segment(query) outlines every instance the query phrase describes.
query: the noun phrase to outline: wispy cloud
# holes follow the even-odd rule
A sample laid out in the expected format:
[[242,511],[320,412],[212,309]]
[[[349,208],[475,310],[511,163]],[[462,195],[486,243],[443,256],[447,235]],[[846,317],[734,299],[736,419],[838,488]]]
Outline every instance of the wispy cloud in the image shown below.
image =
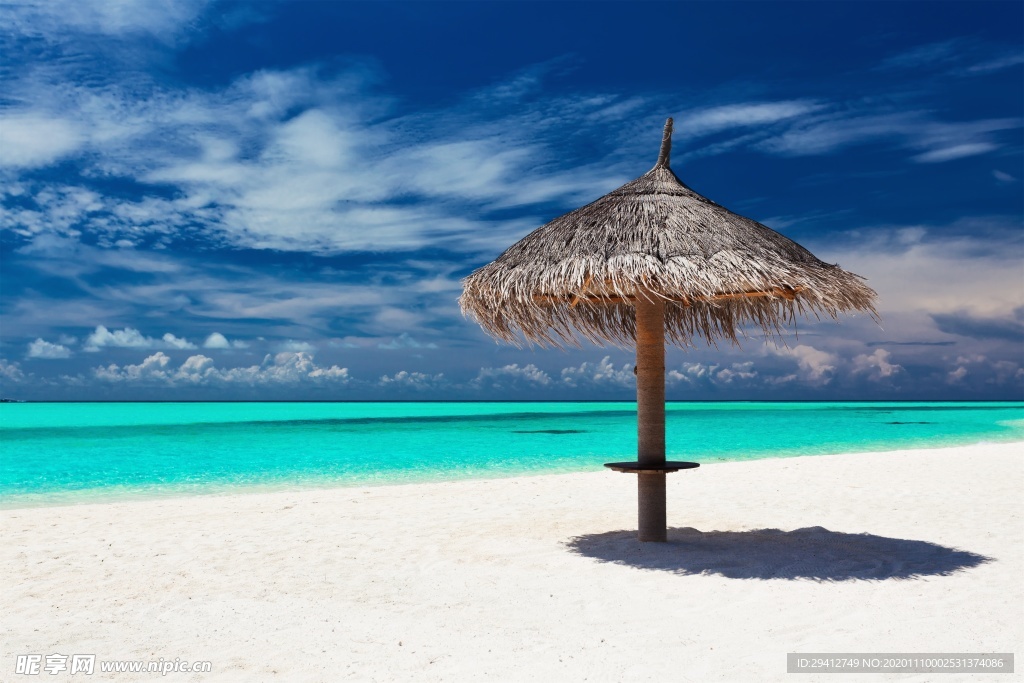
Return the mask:
[[913,160],[924,163],[937,163],[987,153],[997,148],[996,145],[990,142],[977,142],[975,143],[965,143],[939,148],[914,156]]
[[894,112],[882,114],[826,115],[809,117],[783,133],[758,143],[759,148],[772,153],[794,156],[827,154],[850,146],[889,141],[909,149],[922,151],[912,157],[916,161],[933,163],[986,153],[995,150],[1000,146],[993,135],[1000,131],[1021,128],[1022,122],[1016,119],[997,119],[952,123],[937,121],[923,112]]
[[[534,222],[481,218],[492,208],[578,196],[613,187],[619,176],[603,166],[566,171],[545,166],[551,157],[545,146],[531,142],[540,128],[552,126],[533,112],[513,114],[457,108],[388,118],[389,99],[375,94],[364,71],[357,65],[345,73],[329,75],[314,67],[259,72],[240,78],[221,92],[173,91],[154,84],[145,100],[112,85],[98,90],[66,84],[56,88],[27,76],[12,84],[22,100],[36,103],[34,111],[9,106],[5,114],[20,146],[5,156],[10,164],[43,166],[76,151],[97,173],[126,177],[154,190],[136,202],[98,195],[86,187],[33,185],[15,210],[8,209],[9,226],[26,234],[56,227],[98,233],[112,240],[199,230],[209,239],[260,249],[316,251],[414,250],[425,246],[492,249]],[[159,188],[178,187],[178,197],[169,200]],[[72,110],[78,114],[73,124],[56,114]],[[430,201],[407,202],[411,196]]]
[[1024,53],[1018,50],[1011,53],[1006,54],[974,64],[965,68],[964,72],[971,74],[988,73],[1024,64]]
[[980,41],[964,38],[954,38],[948,40],[921,45],[896,54],[882,61],[878,68],[883,69],[938,69],[944,74],[959,76],[973,76],[989,73],[1024,64],[1024,54],[1019,47],[1010,48],[1006,46],[986,44]]
[[50,0],[45,2],[16,2],[5,7],[5,19],[10,30],[24,36],[38,37],[54,41],[64,39],[71,33],[113,36],[138,35],[168,39],[175,37],[195,19],[209,3],[208,0],[177,0],[173,3],[153,2],[146,0]]
[[[119,86],[54,85],[27,75],[12,82],[17,101],[32,102],[32,109],[15,105],[3,109],[14,143],[7,164],[44,166],[72,156],[85,166],[81,185],[21,180],[4,203],[4,224],[24,236],[48,232],[96,235],[100,244],[130,247],[189,236],[236,247],[310,252],[411,251],[427,247],[492,253],[540,223],[540,217],[499,215],[507,207],[590,200],[631,177],[619,150],[607,143],[589,163],[560,163],[553,149],[569,126],[592,138],[618,140],[611,132],[639,107],[646,125],[656,103],[637,100],[612,119],[607,111],[621,98],[591,95],[538,97],[511,111],[473,97],[445,108],[398,115],[390,98],[380,94],[369,69],[356,64],[341,72],[311,66],[247,74],[217,92],[150,84],[145,98]],[[886,141],[909,150],[915,161],[935,163],[996,151],[1002,145],[997,133],[1021,126],[1014,118],[947,123],[924,111],[878,111],[878,106],[811,99],[735,102],[681,112],[679,134],[695,138],[735,131],[730,139],[693,144],[684,154],[699,156],[741,147],[787,156],[828,154],[850,146]],[[90,175],[122,177],[150,190],[134,200],[103,194],[90,187]],[[63,115],[75,110],[73,121]]]
[[730,129],[766,125],[797,118],[825,108],[824,104],[808,100],[789,100],[770,102],[748,102],[718,106],[685,112],[680,120],[679,133],[683,136],[695,136],[706,135]]
[[[455,305],[459,284],[451,274],[453,266],[439,259],[436,263],[367,260],[341,271],[329,268],[311,271],[284,266],[271,272],[261,268],[197,261],[172,250],[143,252],[132,248],[99,249],[78,244],[75,239],[39,235],[31,243],[34,268],[43,272],[51,282],[61,282],[59,300],[30,289],[17,297],[4,313],[6,332],[51,338],[60,333],[93,334],[96,318],[104,318],[122,327],[137,329],[139,317],[202,321],[201,332],[189,331],[202,341],[215,331],[220,335],[259,322],[259,333],[309,343],[342,337],[360,345],[431,349],[429,338],[450,327],[449,338],[460,338],[470,333]],[[141,341],[150,348],[167,348],[157,340]],[[37,312],[44,309],[52,313],[41,320]],[[388,277],[382,282],[376,274],[383,269]],[[96,252],[105,257],[91,260]],[[232,336],[234,348],[242,348]]]
[[902,69],[951,63],[958,59],[958,48],[964,47],[964,41],[960,39],[949,40],[921,45],[904,51],[887,58],[878,66],[883,69],[898,68]]

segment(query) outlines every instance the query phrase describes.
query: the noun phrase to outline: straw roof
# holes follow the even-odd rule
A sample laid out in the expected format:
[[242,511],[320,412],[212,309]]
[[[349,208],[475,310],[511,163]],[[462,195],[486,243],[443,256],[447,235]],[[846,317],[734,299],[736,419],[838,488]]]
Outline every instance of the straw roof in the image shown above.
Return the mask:
[[591,203],[555,219],[526,236],[493,261],[467,276],[459,302],[464,314],[477,321],[490,336],[519,346],[524,341],[549,346],[579,345],[582,337],[600,345],[633,346],[635,338],[634,305],[638,299],[665,301],[666,341],[682,346],[692,345],[696,337],[713,344],[718,338],[737,342],[746,325],[759,326],[767,337],[774,337],[799,314],[836,318],[840,312],[863,311],[877,318],[873,304],[877,294],[857,275],[821,261],[798,244],[762,224],[729,211],[685,186],[669,167],[672,119],[668,119],[657,164],[646,174]]

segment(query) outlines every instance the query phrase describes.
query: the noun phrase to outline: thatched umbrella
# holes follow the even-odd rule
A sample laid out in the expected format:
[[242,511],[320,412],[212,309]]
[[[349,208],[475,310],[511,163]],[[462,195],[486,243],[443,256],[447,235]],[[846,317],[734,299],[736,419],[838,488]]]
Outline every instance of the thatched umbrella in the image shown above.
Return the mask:
[[640,541],[666,541],[665,473],[698,465],[665,461],[664,343],[690,347],[698,337],[713,345],[718,338],[737,343],[745,326],[758,327],[771,339],[799,314],[826,315],[834,319],[843,311],[863,311],[875,316],[874,294],[861,277],[819,260],[804,248],[762,224],[736,214],[698,194],[681,182],[669,167],[673,120],[667,119],[658,161],[649,172],[616,190],[533,231],[494,260],[466,277],[459,306],[494,338],[520,346],[524,342],[550,346],[579,345],[582,338],[599,345],[609,344],[636,348],[638,431],[638,462],[608,464],[615,469],[638,473]]

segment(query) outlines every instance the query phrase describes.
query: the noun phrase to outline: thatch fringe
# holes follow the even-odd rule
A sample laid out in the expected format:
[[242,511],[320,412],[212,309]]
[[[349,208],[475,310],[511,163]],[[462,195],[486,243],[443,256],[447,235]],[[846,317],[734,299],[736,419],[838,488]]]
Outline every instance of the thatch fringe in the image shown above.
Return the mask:
[[728,210],[691,190],[668,168],[668,144],[663,142],[659,163],[648,173],[590,204],[551,221],[509,248],[498,259],[467,276],[459,302],[464,314],[475,320],[494,338],[520,346],[524,343],[560,347],[587,341],[632,347],[636,341],[632,301],[637,297],[665,299],[666,339],[677,346],[690,346],[697,338],[713,344],[719,338],[737,343],[747,325],[759,327],[767,337],[774,338],[799,315],[838,317],[839,312],[862,311],[877,319],[874,292],[861,277],[821,261],[799,245],[767,227]]

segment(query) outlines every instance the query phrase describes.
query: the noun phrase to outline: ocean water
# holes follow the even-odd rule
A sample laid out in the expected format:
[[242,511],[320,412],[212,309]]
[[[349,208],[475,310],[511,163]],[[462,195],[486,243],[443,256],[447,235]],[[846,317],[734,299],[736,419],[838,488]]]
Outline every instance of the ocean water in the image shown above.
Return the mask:
[[[385,484],[600,470],[603,462],[635,459],[636,440],[635,403],[27,403],[0,405],[0,507],[20,507],[142,497],[235,491],[238,487],[277,488]],[[667,407],[668,457],[705,463],[779,457],[961,445],[982,442],[1024,442],[1024,403],[670,403]]]

